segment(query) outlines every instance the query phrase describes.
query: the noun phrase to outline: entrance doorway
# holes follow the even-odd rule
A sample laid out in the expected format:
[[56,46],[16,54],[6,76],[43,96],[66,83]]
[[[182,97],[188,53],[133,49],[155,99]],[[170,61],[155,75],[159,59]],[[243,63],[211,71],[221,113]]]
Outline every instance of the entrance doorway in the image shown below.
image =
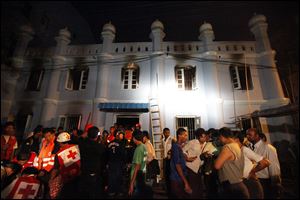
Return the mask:
[[137,115],[118,115],[117,118],[117,122],[115,122],[119,125],[123,126],[125,128],[130,128],[135,126],[135,124],[139,123],[139,116]]

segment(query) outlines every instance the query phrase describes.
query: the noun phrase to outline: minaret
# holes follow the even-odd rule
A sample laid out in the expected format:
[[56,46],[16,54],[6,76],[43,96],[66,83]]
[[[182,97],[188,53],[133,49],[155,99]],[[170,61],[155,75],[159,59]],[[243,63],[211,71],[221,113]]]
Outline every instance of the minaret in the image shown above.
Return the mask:
[[275,51],[272,50],[268,36],[267,31],[268,24],[266,22],[266,17],[263,15],[254,15],[250,20],[248,25],[251,31],[254,35],[256,41],[255,46],[256,46],[257,60],[257,64],[272,67],[258,70],[259,78],[261,83],[262,91],[264,99],[280,99],[284,98],[284,95],[279,77],[275,62]]
[[116,29],[114,25],[110,22],[104,25],[101,34],[103,42],[102,46],[102,50],[101,54],[97,56],[98,63],[97,64],[97,81],[94,101],[92,120],[93,124],[98,126],[100,127],[104,127],[105,125],[105,121],[106,113],[102,111],[99,111],[98,105],[102,102],[107,102],[108,98],[109,86],[109,78],[111,77],[110,72],[110,65],[106,62],[113,58],[112,57],[112,48],[113,42],[115,38],[116,33]]
[[30,25],[24,25],[20,27],[20,30],[16,47],[13,53],[12,61],[12,65],[11,67],[15,70],[11,72],[13,73],[6,73],[4,83],[2,87],[5,85],[5,91],[1,96],[1,118],[3,117],[7,117],[10,119],[8,120],[13,120],[15,114],[13,110],[13,106],[15,98],[16,88],[19,78],[21,74],[20,70],[23,68],[23,61],[25,53],[29,43],[33,38],[35,33]]
[[[204,75],[203,75],[205,86],[205,93],[207,104],[207,117],[208,127],[211,128],[221,127],[223,122],[221,121],[222,117],[220,96],[219,89],[217,62],[213,61],[209,61],[207,62],[203,62],[202,66]],[[203,46],[204,50],[202,57],[208,59],[217,60],[217,53],[212,45],[215,38],[212,25],[206,22],[201,25],[199,30],[200,34],[198,38],[203,42]]]
[[162,52],[163,48],[163,38],[165,37],[164,28],[163,24],[158,20],[156,20],[152,23],[151,28],[150,38],[152,39],[153,50],[151,58],[151,73],[150,77],[151,91],[150,97],[153,98],[157,98],[159,85],[162,84],[163,79],[164,75],[164,63],[163,65],[164,60],[163,56],[159,56],[164,52]]
[[61,74],[61,70],[58,68],[63,67],[66,59],[64,56],[64,54],[68,45],[71,42],[70,37],[71,39],[71,34],[67,28],[68,27],[65,28],[60,30],[58,35],[55,39],[57,44],[55,48],[55,52],[53,58],[53,65],[50,77],[47,88],[46,95],[43,101],[43,105],[41,119],[41,123],[45,126],[56,126],[56,124],[54,124],[54,119],[56,115],[57,106],[55,102],[59,99],[59,81]]

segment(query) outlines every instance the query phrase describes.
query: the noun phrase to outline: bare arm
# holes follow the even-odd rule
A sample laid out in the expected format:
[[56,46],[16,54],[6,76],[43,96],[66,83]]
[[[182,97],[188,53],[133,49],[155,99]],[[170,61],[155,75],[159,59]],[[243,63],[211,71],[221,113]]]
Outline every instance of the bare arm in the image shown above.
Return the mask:
[[180,164],[176,164],[176,169],[178,173],[178,174],[184,183],[185,189],[185,190],[187,193],[191,193],[192,191],[192,190],[187,180],[184,175]]
[[224,147],[216,160],[214,165],[215,169],[219,170],[220,169],[221,169],[224,164],[226,160],[233,160],[234,158],[234,156],[232,152],[226,147]]
[[135,168],[133,174],[130,184],[129,190],[128,193],[130,195],[132,195],[134,188],[134,184],[136,180],[137,173],[141,166],[141,164],[135,164]]

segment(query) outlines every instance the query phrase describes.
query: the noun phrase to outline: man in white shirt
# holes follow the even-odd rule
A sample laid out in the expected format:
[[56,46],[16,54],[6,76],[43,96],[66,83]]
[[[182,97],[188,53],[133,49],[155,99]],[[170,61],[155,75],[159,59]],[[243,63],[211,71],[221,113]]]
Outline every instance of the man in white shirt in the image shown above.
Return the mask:
[[171,153],[172,141],[175,140],[171,137],[169,128],[164,128],[163,131],[163,145],[164,151],[163,168],[164,176],[166,185],[166,189],[167,191],[168,197],[171,197],[170,188],[170,163]]
[[260,137],[258,132],[253,128],[251,128],[247,130],[247,138],[254,146],[254,147],[253,151],[259,155],[269,160],[271,164],[269,166],[258,172],[256,174],[260,181],[263,187],[264,191],[264,195],[266,199],[275,199],[280,197],[281,190],[282,188],[281,183],[281,179],[280,166],[277,154],[277,152],[274,146],[263,141]]
[[188,171],[188,179],[191,185],[193,192],[191,196],[191,198],[196,199],[203,198],[203,190],[204,186],[203,186],[201,174],[199,171],[204,162],[203,160],[200,160],[200,155],[204,153],[211,154],[215,151],[216,151],[216,148],[210,143],[212,142],[207,142],[207,135],[204,129],[200,128],[196,130],[194,134],[196,139],[191,140],[183,147],[183,151],[186,156],[186,164]]

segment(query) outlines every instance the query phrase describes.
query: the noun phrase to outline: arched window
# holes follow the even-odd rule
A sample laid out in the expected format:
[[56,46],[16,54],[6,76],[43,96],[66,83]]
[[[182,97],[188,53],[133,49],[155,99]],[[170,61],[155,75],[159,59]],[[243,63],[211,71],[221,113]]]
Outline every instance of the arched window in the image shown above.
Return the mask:
[[122,88],[125,89],[136,89],[138,88],[139,80],[139,66],[137,64],[130,62],[132,63],[128,63],[124,68],[123,66],[121,75],[122,83]]
[[188,65],[186,66],[181,66],[177,65],[176,67],[175,65],[175,77],[177,84],[177,88],[181,90],[192,90],[196,89],[196,68],[197,67]]

